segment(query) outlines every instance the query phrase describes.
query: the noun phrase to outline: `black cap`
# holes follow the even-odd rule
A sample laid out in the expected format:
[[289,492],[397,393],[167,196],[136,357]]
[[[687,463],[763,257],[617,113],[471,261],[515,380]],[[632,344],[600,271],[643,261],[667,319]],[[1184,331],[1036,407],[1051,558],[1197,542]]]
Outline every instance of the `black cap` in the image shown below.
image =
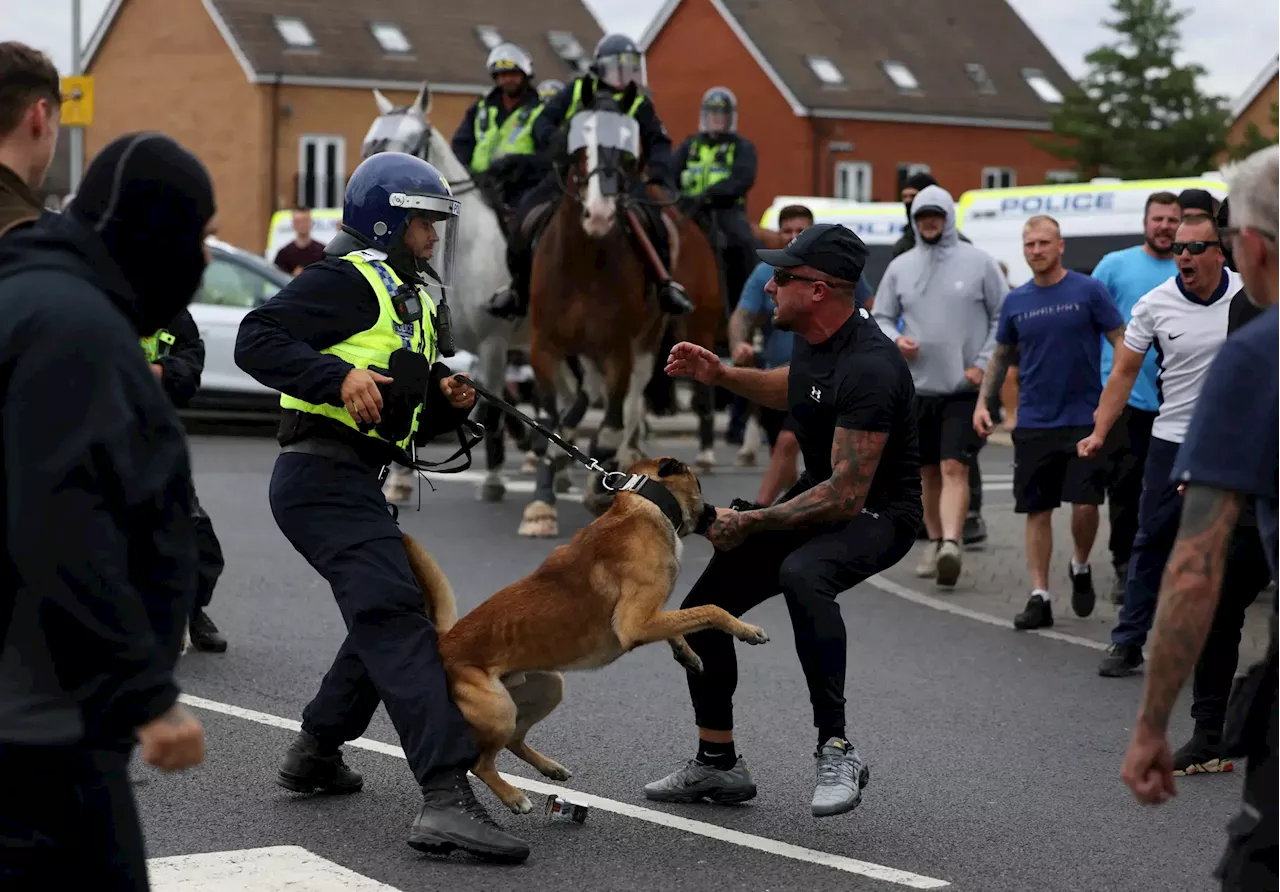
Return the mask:
[[1206,189],[1185,189],[1178,195],[1178,204],[1184,213],[1189,210],[1195,210],[1200,211],[1212,217],[1216,216],[1216,201]]
[[856,283],[865,265],[869,252],[864,242],[851,230],[840,224],[821,223],[809,227],[803,231],[784,249],[756,250],[759,260],[774,267],[787,268],[801,266],[809,266],[835,278]]
[[937,180],[928,172],[918,171],[904,180],[902,187],[903,189],[912,188],[920,191],[931,185],[939,185]]
[[936,204],[925,204],[915,208],[914,203],[911,212],[913,218],[926,213],[933,213],[945,217],[947,216],[945,209]]

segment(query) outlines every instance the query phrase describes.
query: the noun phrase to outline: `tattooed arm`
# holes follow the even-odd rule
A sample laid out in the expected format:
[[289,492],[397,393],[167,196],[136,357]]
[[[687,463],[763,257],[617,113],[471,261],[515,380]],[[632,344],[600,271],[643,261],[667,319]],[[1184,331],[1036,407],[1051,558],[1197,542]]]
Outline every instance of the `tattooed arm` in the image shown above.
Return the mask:
[[987,405],[1004,381],[1013,358],[1014,346],[1004,343],[997,343],[985,370],[980,389],[978,403],[982,406]]
[[765,318],[765,312],[754,312],[748,307],[741,304],[733,311],[728,323],[728,334],[731,353],[735,351],[741,343],[749,345],[756,328],[762,324]]
[[1144,694],[1139,712],[1139,722],[1155,733],[1165,733],[1172,708],[1183,685],[1198,659],[1210,629],[1220,594],[1228,545],[1235,528],[1243,498],[1240,493],[1193,484],[1187,486],[1177,540],[1167,563],[1160,587]]

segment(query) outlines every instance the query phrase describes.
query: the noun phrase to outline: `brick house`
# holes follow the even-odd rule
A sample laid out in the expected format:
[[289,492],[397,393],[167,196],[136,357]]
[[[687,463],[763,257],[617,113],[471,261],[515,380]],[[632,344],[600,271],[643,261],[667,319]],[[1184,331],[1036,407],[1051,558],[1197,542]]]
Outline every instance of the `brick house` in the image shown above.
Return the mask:
[[1050,112],[1075,83],[1005,0],[901,0],[895,3],[849,3],[845,0],[667,0],[642,38],[649,85],[663,120],[676,141],[697,130],[700,96],[712,85],[728,86],[740,101],[739,129],[759,150],[759,172],[747,208],[755,220],[777,195],[823,195],[862,201],[897,201],[900,181],[917,169],[926,168],[955,196],[968,189],[1029,185],[1071,178],[1066,163],[1033,144],[1032,138],[1048,136]]
[[535,77],[569,79],[583,66],[603,31],[581,0],[477,0],[448,6],[404,0],[382,0],[366,9],[340,0],[113,0],[87,45],[84,69],[95,77],[95,122],[86,132],[86,162],[116,135],[142,129],[160,129],[197,153],[209,168],[217,190],[222,238],[256,254],[264,250],[270,214],[299,203],[318,208],[341,206],[346,177],[359,164],[362,139],[378,113],[371,89],[378,88],[397,105],[411,102],[425,79],[433,93],[432,123],[450,137],[470,103],[493,87],[483,67],[490,48],[508,39],[524,47],[534,57]]
[[1254,123],[1263,136],[1275,140],[1277,136],[1277,128],[1272,118],[1273,110],[1280,98],[1280,55],[1276,55],[1259,73],[1246,89],[1231,105],[1232,122],[1227,132],[1226,145],[1232,146],[1242,142],[1249,125]]

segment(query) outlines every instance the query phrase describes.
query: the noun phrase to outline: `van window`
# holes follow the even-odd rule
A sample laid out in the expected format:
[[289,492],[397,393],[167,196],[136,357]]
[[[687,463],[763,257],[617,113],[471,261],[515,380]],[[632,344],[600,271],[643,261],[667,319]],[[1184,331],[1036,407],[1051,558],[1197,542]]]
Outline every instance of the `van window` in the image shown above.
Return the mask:
[[206,269],[195,299],[197,303],[252,309],[273,296],[281,287],[279,283],[221,255],[214,253],[211,262]]

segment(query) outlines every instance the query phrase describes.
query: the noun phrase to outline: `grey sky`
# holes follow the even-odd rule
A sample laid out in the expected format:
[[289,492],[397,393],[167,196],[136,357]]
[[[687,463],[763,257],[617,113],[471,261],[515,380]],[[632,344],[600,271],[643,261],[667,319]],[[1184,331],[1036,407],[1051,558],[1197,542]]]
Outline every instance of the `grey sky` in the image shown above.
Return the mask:
[[[1234,100],[1277,52],[1280,10],[1276,0],[1215,0],[1211,3],[1183,0],[1180,4],[1194,9],[1183,25],[1185,56],[1209,69],[1203,87]],[[1079,76],[1084,69],[1083,56],[1108,37],[1109,33],[1100,23],[1110,16],[1110,0],[1077,0],[1067,3],[1045,0],[1009,0],[1015,8],[1073,76]],[[35,2],[31,0],[0,0],[0,39],[20,39],[51,53],[61,71],[70,68],[70,0]],[[662,4],[662,0],[585,0],[605,30],[622,32],[638,38]],[[109,0],[82,0],[82,32],[86,42]]]

